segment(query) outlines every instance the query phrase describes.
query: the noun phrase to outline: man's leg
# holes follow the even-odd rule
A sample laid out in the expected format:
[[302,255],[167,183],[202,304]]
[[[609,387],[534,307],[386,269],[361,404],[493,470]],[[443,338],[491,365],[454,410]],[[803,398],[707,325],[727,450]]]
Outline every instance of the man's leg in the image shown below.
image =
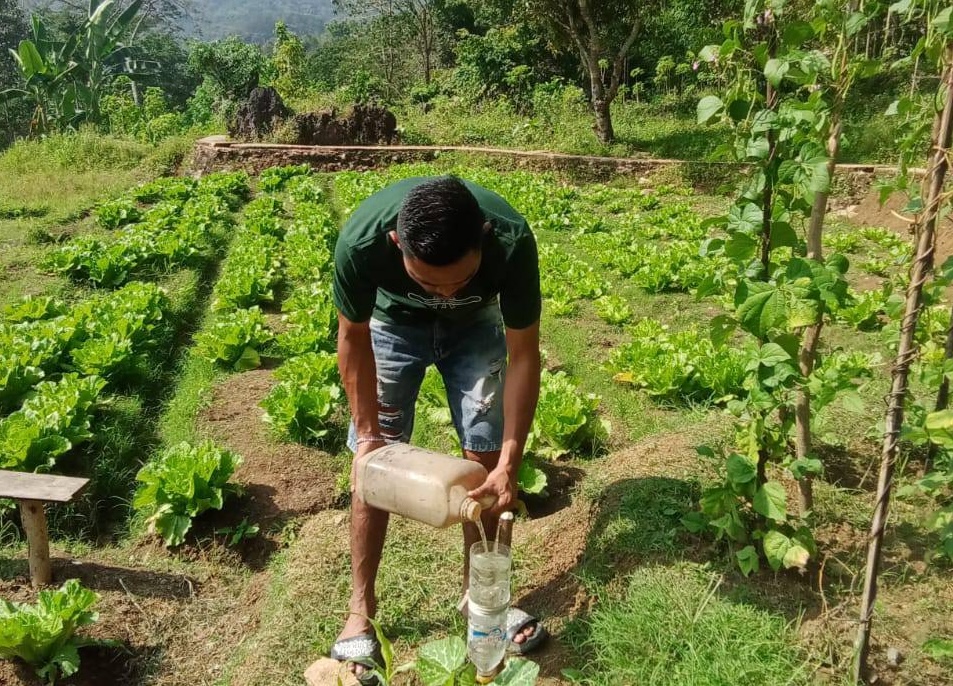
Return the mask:
[[[413,428],[414,407],[426,367],[430,364],[427,354],[432,348],[428,332],[423,332],[413,327],[401,327],[372,320],[371,329],[377,376],[379,409],[378,416],[381,435],[387,442],[409,442]],[[381,561],[389,518],[388,513],[369,506],[354,494],[354,485],[352,481],[350,539],[352,592],[349,604],[349,615],[337,640],[374,632],[368,618],[375,618],[377,610],[376,579]],[[352,451],[357,452],[356,435],[352,424],[348,444]],[[363,672],[363,667],[355,666],[353,670],[359,675]]]
[[389,517],[388,513],[369,506],[358,498],[352,496],[350,532],[350,546],[352,569],[352,593],[349,604],[349,616],[338,638],[342,639],[373,632],[373,628],[368,619],[376,617],[377,603],[375,584],[384,545]]
[[[476,316],[472,324],[449,332],[442,341],[444,356],[438,359],[437,366],[445,382],[452,417],[462,444],[464,456],[468,459],[480,462],[488,472],[495,468],[499,460],[503,431],[503,387],[507,353],[504,332],[498,309],[488,307],[480,316]],[[469,583],[469,550],[473,543],[480,540],[478,529],[474,524],[464,524],[464,562],[462,592],[466,593]],[[495,540],[498,524],[498,516],[485,513],[482,520],[488,540]],[[517,643],[522,643],[535,632],[535,624],[530,624],[513,639]]]

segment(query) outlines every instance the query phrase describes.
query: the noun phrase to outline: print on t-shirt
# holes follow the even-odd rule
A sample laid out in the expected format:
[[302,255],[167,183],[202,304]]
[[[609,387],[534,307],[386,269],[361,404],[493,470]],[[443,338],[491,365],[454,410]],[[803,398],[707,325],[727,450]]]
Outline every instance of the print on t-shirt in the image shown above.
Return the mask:
[[434,309],[453,309],[482,302],[483,298],[475,295],[462,298],[447,298],[435,297],[429,298],[413,293],[408,293],[408,298],[427,307]]

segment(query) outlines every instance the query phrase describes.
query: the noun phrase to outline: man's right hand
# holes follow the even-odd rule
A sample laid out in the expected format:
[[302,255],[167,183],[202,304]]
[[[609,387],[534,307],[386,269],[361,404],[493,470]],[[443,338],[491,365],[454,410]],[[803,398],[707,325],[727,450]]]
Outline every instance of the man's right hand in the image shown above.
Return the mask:
[[363,442],[358,445],[355,455],[352,461],[352,467],[350,483],[352,497],[356,493],[357,479],[357,468],[358,462],[366,457],[370,453],[386,445],[386,442],[382,439],[378,440]]

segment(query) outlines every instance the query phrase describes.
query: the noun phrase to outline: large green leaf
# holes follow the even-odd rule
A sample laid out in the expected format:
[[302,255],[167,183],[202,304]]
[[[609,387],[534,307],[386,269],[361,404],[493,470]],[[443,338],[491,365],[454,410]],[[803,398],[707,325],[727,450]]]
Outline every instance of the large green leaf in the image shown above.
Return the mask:
[[763,213],[761,207],[753,203],[746,203],[744,206],[734,205],[729,210],[726,229],[730,232],[759,233],[761,229],[763,217]]
[[770,84],[777,88],[781,83],[789,68],[788,62],[777,58],[772,58],[765,64],[764,71],[765,77]]
[[523,659],[511,659],[506,664],[502,672],[494,679],[493,684],[500,686],[533,686],[536,682],[539,672],[539,665],[534,662]]
[[735,553],[742,574],[747,577],[752,573],[758,571],[760,567],[759,557],[754,546],[748,545]]
[[770,530],[765,535],[763,539],[763,547],[766,559],[773,570],[778,571],[783,566],[785,557],[792,544],[791,539],[780,531],[774,530]]
[[417,671],[424,686],[442,686],[453,683],[453,676],[464,664],[466,660],[466,646],[463,640],[455,635],[446,638],[424,644],[419,651],[416,663]]
[[714,95],[709,95],[702,98],[697,105],[697,120],[699,124],[706,124],[720,112],[724,109],[724,104],[721,99]]
[[782,327],[786,322],[786,308],[783,296],[774,285],[766,283],[750,282],[745,289],[745,296],[737,310],[737,316],[743,328],[759,338],[765,338],[770,330]]
[[756,492],[752,504],[755,511],[771,520],[778,522],[783,522],[787,519],[786,500],[786,493],[783,486],[779,483],[775,481],[768,481],[759,488]]
[[47,66],[35,44],[29,40],[24,40],[20,42],[18,52],[14,53],[21,69],[23,73],[23,77],[28,80],[37,74],[45,74],[48,70]]
[[733,484],[745,484],[754,480],[757,475],[757,469],[755,464],[745,456],[734,453],[727,458],[726,468],[728,479]]
[[953,33],[953,6],[947,7],[933,18],[932,25],[945,34],[949,34]]
[[757,360],[760,366],[771,368],[779,364],[791,361],[791,357],[785,349],[776,343],[769,342],[759,347]]
[[525,456],[519,467],[517,481],[519,489],[525,493],[530,494],[539,494],[543,492],[547,486],[548,480],[546,474],[529,460]]

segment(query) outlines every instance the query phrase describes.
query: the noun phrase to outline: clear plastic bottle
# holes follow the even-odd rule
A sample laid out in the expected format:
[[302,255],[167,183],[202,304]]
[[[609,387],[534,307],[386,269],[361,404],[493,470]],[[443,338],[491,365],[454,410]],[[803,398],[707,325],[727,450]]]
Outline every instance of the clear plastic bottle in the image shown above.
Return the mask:
[[485,683],[497,673],[506,653],[506,621],[508,609],[506,605],[496,608],[481,607],[470,600],[468,604],[469,619],[467,639],[467,650],[470,661],[476,666],[478,679],[481,683]]
[[494,500],[492,496],[479,503],[467,496],[468,492],[483,484],[487,476],[485,468],[476,462],[443,454],[402,443],[394,443],[371,452],[357,463],[355,495],[372,507],[413,519],[441,529],[465,521],[477,521],[483,509],[493,505]]
[[484,608],[496,608],[508,606],[511,598],[511,552],[508,546],[497,543],[491,543],[488,550],[483,548],[482,541],[471,545],[470,552],[468,595],[469,600]]

